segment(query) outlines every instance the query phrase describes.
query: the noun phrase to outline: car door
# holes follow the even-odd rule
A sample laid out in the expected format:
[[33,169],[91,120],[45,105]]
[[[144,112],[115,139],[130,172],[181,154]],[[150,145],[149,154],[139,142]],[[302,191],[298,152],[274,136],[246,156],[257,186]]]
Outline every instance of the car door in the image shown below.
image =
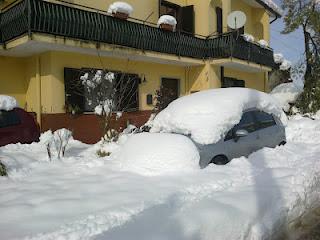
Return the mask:
[[275,120],[273,116],[270,114],[266,113],[262,111],[257,110],[253,112],[255,120],[257,121],[257,129],[258,137],[259,141],[258,141],[260,149],[266,147],[274,147],[278,145],[281,141],[282,137],[282,129],[277,125]]
[[[248,112],[244,112],[240,121],[234,128],[229,131],[225,139],[225,147],[227,148],[228,156],[229,160],[230,159],[243,156],[247,156],[251,153],[257,150],[259,146],[257,142],[258,137],[256,129],[256,124],[252,111],[246,111]],[[242,129],[248,131],[248,135],[247,136],[236,139],[235,136],[236,131]]]

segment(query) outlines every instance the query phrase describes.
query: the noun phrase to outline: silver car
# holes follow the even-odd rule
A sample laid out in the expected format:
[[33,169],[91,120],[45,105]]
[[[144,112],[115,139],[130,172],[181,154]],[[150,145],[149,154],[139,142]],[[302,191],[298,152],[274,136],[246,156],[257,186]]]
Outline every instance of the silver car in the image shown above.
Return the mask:
[[212,163],[219,165],[224,165],[234,158],[237,158],[243,156],[247,156],[253,152],[266,147],[272,148],[286,143],[286,139],[285,128],[278,118],[270,114],[261,111],[257,109],[249,109],[245,111],[244,110],[240,123],[236,125],[227,133],[225,138],[214,144],[204,145],[196,144],[199,150],[201,159],[200,162],[200,167],[203,168]]

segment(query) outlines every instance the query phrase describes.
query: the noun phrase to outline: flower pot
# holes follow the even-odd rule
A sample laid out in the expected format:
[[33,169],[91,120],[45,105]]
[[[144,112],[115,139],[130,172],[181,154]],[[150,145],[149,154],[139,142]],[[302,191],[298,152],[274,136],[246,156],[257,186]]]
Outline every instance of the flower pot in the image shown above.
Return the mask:
[[123,20],[127,20],[129,16],[127,13],[117,12],[112,14],[113,16],[113,17]]
[[173,25],[167,24],[162,23],[161,25],[160,23],[160,28],[166,31],[170,31],[173,32],[174,30],[174,26]]

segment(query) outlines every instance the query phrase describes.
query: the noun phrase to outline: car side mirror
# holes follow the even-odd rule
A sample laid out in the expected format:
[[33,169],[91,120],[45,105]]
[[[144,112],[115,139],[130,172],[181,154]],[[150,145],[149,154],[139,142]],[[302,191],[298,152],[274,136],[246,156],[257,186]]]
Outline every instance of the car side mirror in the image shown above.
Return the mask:
[[237,142],[240,138],[248,136],[249,132],[247,130],[243,129],[240,129],[236,131],[234,137],[235,142]]

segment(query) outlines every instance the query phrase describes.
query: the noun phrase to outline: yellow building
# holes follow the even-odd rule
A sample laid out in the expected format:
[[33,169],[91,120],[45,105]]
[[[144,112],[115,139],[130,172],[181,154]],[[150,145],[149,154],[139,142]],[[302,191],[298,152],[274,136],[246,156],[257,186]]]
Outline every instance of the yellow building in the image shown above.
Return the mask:
[[[117,72],[128,73],[138,78],[136,106],[134,113],[128,113],[126,119],[135,123],[140,121],[138,116],[146,117],[145,111],[153,109],[153,97],[156,90],[163,86],[171,89],[177,97],[206,89],[223,87],[242,86],[267,91],[268,73],[274,65],[272,48],[263,47],[256,43],[245,41],[241,34],[246,33],[254,36],[255,40],[270,40],[270,22],[280,16],[277,10],[260,0],[125,0],[133,6],[134,11],[128,20],[117,19],[106,12],[113,0],[21,0],[15,1],[5,0],[0,2],[0,93],[16,97],[20,105],[28,111],[36,113],[43,130],[50,128],[69,127],[84,141],[92,142],[92,138],[80,137],[84,135],[94,135],[96,139],[98,134],[93,134],[94,130],[85,129],[85,121],[97,121],[89,114],[73,117],[66,113],[66,107],[75,99],[69,91],[67,82],[79,79],[79,73],[83,73],[87,69],[104,69]],[[227,24],[228,15],[234,11],[243,11],[247,18],[245,26],[237,32],[231,32]],[[177,17],[178,24],[175,32],[165,31],[156,26],[159,17],[165,13]]]

